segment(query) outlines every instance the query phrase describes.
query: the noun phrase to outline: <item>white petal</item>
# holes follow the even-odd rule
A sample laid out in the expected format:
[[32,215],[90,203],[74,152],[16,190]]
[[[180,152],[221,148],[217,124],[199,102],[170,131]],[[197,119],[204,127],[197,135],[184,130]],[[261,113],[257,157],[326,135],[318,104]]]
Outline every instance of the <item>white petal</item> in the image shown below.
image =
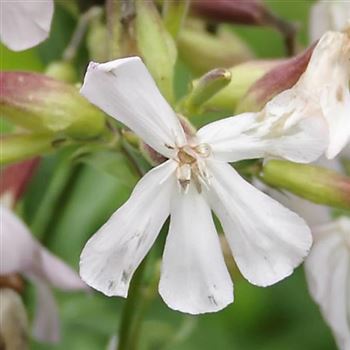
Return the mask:
[[187,194],[177,192],[172,201],[170,227],[165,246],[159,289],[160,294],[168,306],[173,309],[192,314],[197,314],[221,310],[233,301],[233,286],[225,264],[218,237],[213,221],[211,211],[204,198],[191,186]]
[[309,27],[310,35],[310,40],[313,42],[319,39],[326,31],[331,30],[331,21],[329,1],[319,1],[315,3],[312,7],[310,11],[310,23]]
[[139,182],[128,201],[114,213],[107,223],[88,241],[81,255],[80,268],[80,275],[87,284],[109,296],[116,295],[126,297],[130,281],[134,272],[153,244],[170,211],[170,200],[173,190],[176,185],[176,179],[173,175],[177,163],[168,161],[148,172]]
[[208,194],[213,209],[221,222],[235,260],[243,276],[255,285],[266,286],[273,284],[290,275],[295,267],[299,265],[307,254],[312,242],[310,230],[301,218],[245,181],[231,166],[225,163],[209,161],[208,163],[213,176],[211,180],[211,188]]
[[60,325],[58,311],[55,299],[50,289],[43,281],[37,279],[32,281],[36,284],[37,299],[37,303],[33,323],[33,333],[36,338],[40,341],[44,342],[55,343],[59,341],[60,335]]
[[177,142],[181,147],[186,141],[182,127],[175,113],[161,94],[146,67],[139,57],[129,57],[101,64],[91,62],[86,73],[83,86],[81,92],[87,99],[111,116],[125,124],[137,134],[149,145],[160,153],[167,157],[171,157],[173,153],[171,149]]
[[20,273],[32,266],[33,259],[39,253],[38,245],[27,228],[19,218],[10,210],[4,206],[0,206],[1,217],[0,244],[1,259],[0,270],[0,275],[15,273]]
[[[315,230],[315,241],[310,254],[305,263],[305,270],[310,292],[315,301],[320,305],[322,313],[325,319],[330,326],[338,343],[339,349],[344,350],[350,349],[350,317],[348,305],[350,297],[350,246],[348,247],[342,236],[341,228],[336,221],[334,224],[326,225],[322,226]],[[349,219],[342,219],[348,221],[348,229],[346,233],[350,241]]]
[[51,22],[54,10],[54,4],[52,0],[38,1],[24,0],[7,0],[0,3],[1,11],[0,10],[1,16],[0,37],[2,42],[9,48],[15,51],[21,51],[35,46],[43,41],[48,37],[51,25]]
[[283,109],[276,110],[275,106],[280,104],[280,99],[287,97],[282,95],[277,98],[273,99],[264,111],[260,113],[248,113],[220,120],[207,125],[202,128],[198,131],[198,136],[201,142],[210,144],[215,158],[221,160],[232,162],[244,159],[262,158],[269,157],[277,157],[303,163],[312,161],[318,158],[325,150],[328,132],[325,121],[321,118],[310,115],[304,119],[300,119],[296,122],[291,123],[286,117],[291,115],[291,108],[293,113],[301,113],[299,103],[289,107],[285,105]]
[[330,30],[335,30],[339,31],[344,29],[347,25],[350,18],[350,4],[348,1],[336,0],[331,1],[327,0],[323,0],[317,2],[312,6],[310,14],[310,37],[311,41],[315,41],[319,39],[324,33]]
[[329,147],[327,153],[328,158],[332,158],[337,155],[350,139],[350,116],[349,112],[350,108],[350,95],[349,91],[350,69],[350,39],[347,34],[338,32],[328,32],[324,34],[315,48],[307,68],[297,85],[298,93],[308,96],[312,99],[316,100],[321,107],[322,113],[328,124],[329,130]]

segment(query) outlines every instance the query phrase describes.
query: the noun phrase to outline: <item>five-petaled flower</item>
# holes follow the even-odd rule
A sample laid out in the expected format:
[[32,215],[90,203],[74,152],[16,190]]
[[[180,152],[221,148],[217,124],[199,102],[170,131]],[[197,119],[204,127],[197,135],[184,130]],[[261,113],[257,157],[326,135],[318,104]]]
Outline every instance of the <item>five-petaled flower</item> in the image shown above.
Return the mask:
[[150,249],[166,219],[170,214],[170,226],[164,250],[159,289],[160,294],[169,307],[185,312],[195,314],[220,310],[233,301],[233,286],[223,258],[211,211],[219,218],[236,262],[242,274],[254,285],[267,286],[275,283],[290,275],[308,253],[312,240],[309,228],[301,218],[252,186],[240,176],[228,162],[265,157],[279,157],[299,162],[313,161],[324,151],[326,130],[322,119],[312,116],[297,123],[288,123],[284,116],[267,119],[260,113],[248,113],[214,122],[203,127],[195,135],[187,135],[175,113],[164,99],[140,58],[130,57],[102,64],[90,63],[81,92],[90,101],[137,133],[148,145],[168,159],[163,163],[150,171],[139,181],[129,199],[87,243],[81,255],[80,274],[89,285],[109,296],[127,296],[129,284],[133,274]]

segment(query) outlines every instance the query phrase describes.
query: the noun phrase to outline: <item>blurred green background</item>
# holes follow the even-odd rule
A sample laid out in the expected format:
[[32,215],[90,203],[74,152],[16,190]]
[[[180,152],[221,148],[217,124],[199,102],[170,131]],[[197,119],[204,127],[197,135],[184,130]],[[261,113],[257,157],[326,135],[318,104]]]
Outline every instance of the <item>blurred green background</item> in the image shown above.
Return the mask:
[[[274,286],[266,289],[253,286],[241,278],[235,278],[235,303],[221,312],[197,317],[191,317],[168,309],[158,296],[148,309],[141,339],[142,349],[153,349],[184,350],[191,349],[288,350],[331,350],[336,348],[330,332],[322,319],[318,309],[309,296],[302,267],[293,276]],[[103,163],[104,172],[93,162],[71,162],[71,152],[66,150],[44,159],[37,174],[31,183],[21,206],[21,213],[35,234],[55,253],[77,270],[80,252],[87,239],[101,226],[114,210],[126,200],[137,179],[120,156],[107,153],[99,163]],[[76,293],[64,293],[56,291],[62,325],[62,342],[56,345],[47,345],[33,342],[32,350],[56,349],[93,350],[106,348],[111,336],[117,332],[124,300],[120,298],[108,298],[96,292],[88,294]],[[75,20],[64,7],[57,5],[50,39],[35,49],[19,53],[14,53],[1,46],[1,70],[21,70],[42,71],[49,62],[59,59],[70,38],[75,25]],[[283,57],[284,49],[281,36],[272,29],[231,26],[233,30],[246,39],[258,57]],[[284,18],[297,22],[300,26],[300,42],[307,46],[307,28],[308,14],[312,1],[302,0],[272,0],[267,2],[269,7]],[[35,292],[30,285],[24,297],[31,311],[35,306]],[[181,80],[178,85],[183,87],[190,74],[180,63]],[[83,47],[81,54],[81,75],[84,70],[86,51]],[[153,250],[154,254],[162,249],[163,240],[158,240],[158,245]],[[128,181],[120,181],[121,172]]]

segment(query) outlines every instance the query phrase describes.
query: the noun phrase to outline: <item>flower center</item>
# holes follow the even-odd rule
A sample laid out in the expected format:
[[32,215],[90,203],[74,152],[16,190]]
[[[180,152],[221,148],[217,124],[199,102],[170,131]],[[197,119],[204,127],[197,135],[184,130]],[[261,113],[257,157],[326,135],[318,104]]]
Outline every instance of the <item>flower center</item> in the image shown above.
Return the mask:
[[202,190],[202,185],[208,187],[210,183],[206,165],[205,159],[208,158],[211,152],[210,146],[207,144],[198,144],[200,145],[192,146],[187,145],[178,149],[176,161],[178,162],[178,166],[176,176],[181,189],[186,194],[192,181],[196,188],[200,194]]

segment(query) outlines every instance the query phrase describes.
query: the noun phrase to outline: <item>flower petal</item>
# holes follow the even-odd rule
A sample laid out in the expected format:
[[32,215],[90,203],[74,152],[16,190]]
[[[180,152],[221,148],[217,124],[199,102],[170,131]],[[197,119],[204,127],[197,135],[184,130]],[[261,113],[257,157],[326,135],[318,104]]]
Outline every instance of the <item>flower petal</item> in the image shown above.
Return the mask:
[[169,160],[146,174],[138,183],[128,201],[114,213],[107,223],[88,241],[81,255],[80,268],[80,275],[87,284],[109,296],[116,295],[126,297],[130,281],[134,272],[153,244],[162,226],[170,212],[170,200],[174,186],[176,186],[174,174],[177,163]]
[[39,243],[31,234],[29,230],[19,218],[7,208],[1,205],[1,223],[0,238],[1,242],[0,246],[1,254],[0,275],[4,275],[14,273],[20,273],[29,278],[39,278],[52,285],[58,288],[66,290],[71,290],[86,289],[86,286],[80,278],[79,275],[66,264],[43,247]]
[[32,266],[33,259],[38,253],[38,245],[27,228],[19,218],[10,210],[1,204],[0,209],[1,219],[0,242],[1,240],[0,248],[1,256],[0,275],[15,273],[20,273]]
[[[328,225],[321,226],[314,230],[315,241],[310,254],[305,263],[305,270],[310,292],[314,299],[320,306],[323,316],[333,331],[339,347],[339,349],[345,350],[350,348],[350,339],[349,306],[348,302],[350,298],[350,251],[342,237],[341,226],[340,228],[339,221]],[[350,220],[346,218],[347,224],[347,233],[349,239],[350,237]]]
[[329,129],[329,146],[327,152],[328,158],[332,158],[337,155],[350,139],[350,124],[349,120],[350,100],[349,84],[350,74],[350,67],[349,63],[350,57],[350,38],[348,34],[339,32],[327,32],[320,40],[314,50],[307,68],[300,80],[297,84],[295,88],[298,94],[303,94],[310,99],[317,101],[321,108],[323,115],[327,122]]
[[242,274],[253,284],[261,286],[271,285],[290,275],[295,267],[299,265],[307,254],[312,242],[310,230],[301,218],[245,181],[231,166],[225,163],[209,161],[208,164],[213,176],[211,183],[211,189],[208,194],[211,205],[221,222],[235,260]]
[[319,39],[323,34],[329,30],[335,30],[339,31],[345,29],[345,28],[350,17],[350,3],[347,1],[336,1],[322,0],[316,2],[312,7],[310,13],[310,37],[311,41],[315,41]]
[[220,120],[209,124],[205,126],[198,131],[198,136],[201,142],[210,144],[215,159],[231,162],[248,159],[271,157],[278,157],[297,162],[305,163],[317,159],[324,151],[327,145],[326,141],[328,134],[326,123],[322,119],[311,114],[307,118],[298,120],[298,122],[291,123],[285,116],[290,116],[290,108],[293,113],[300,113],[300,107],[296,102],[295,106],[286,107],[272,113],[270,112],[276,104],[280,104],[281,98],[285,99],[286,95],[279,94],[278,100],[274,99],[270,102],[264,111],[260,113],[248,113]]
[[77,290],[88,289],[87,285],[83,282],[77,272],[72,269],[68,265],[45,249],[43,247],[40,251],[40,256],[36,257],[33,268],[31,273],[41,277],[47,283],[53,286],[62,290]]
[[42,1],[24,1],[8,0],[6,1],[1,1],[1,16],[0,37],[2,42],[9,48],[15,51],[19,51],[27,49],[37,45],[43,41],[48,37],[54,10],[54,4],[52,0]]
[[126,125],[142,138],[147,144],[163,155],[169,158],[174,154],[171,148],[175,148],[176,142],[180,146],[184,145],[186,141],[184,133],[178,118],[159,91],[153,79],[145,66],[139,57],[129,57],[101,64],[91,62],[86,73],[83,86],[81,92],[88,100],[100,108],[108,114]]
[[36,339],[43,342],[56,343],[59,341],[60,335],[60,325],[57,305],[51,290],[44,282],[39,279],[32,279],[32,280],[36,287],[37,297],[37,302],[35,314],[33,322],[33,333]]
[[233,286],[225,264],[218,237],[213,221],[211,211],[204,198],[191,186],[187,194],[177,192],[172,201],[170,227],[165,246],[159,289],[160,294],[168,306],[173,309],[192,314],[198,314],[208,312],[214,312],[222,309],[233,302]]

